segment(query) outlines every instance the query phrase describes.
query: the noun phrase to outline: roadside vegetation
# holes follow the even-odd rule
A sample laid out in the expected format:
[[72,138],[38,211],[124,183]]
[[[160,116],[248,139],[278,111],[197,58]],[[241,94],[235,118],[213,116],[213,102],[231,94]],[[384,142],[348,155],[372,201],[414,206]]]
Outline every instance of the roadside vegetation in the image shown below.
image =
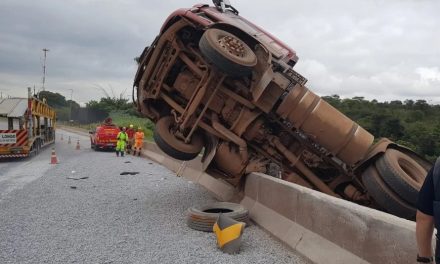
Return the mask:
[[92,100],[87,103],[85,107],[81,107],[77,102],[68,100],[65,97],[58,93],[54,93],[47,91],[39,92],[39,99],[45,98],[50,106],[54,107],[57,113],[58,123],[82,128],[88,130],[92,130],[104,120],[108,117],[112,118],[114,124],[120,127],[129,127],[130,123],[134,126],[134,130],[141,126],[145,134],[146,140],[152,140],[152,136],[154,128],[154,124],[149,119],[140,117],[133,107],[132,103],[121,95],[119,96],[111,96],[107,93],[99,100]]
[[[114,124],[120,127],[126,127],[128,128],[131,123],[136,131],[138,127],[141,127],[145,135],[146,140],[153,141],[153,136],[154,124],[150,120],[146,118],[142,118],[132,114],[128,113],[125,111],[118,110],[114,110],[109,113],[108,117],[112,118]],[[101,122],[95,122],[97,123],[81,124],[77,123],[73,123],[73,125],[90,131],[96,128]],[[68,123],[63,123],[66,124]]]
[[342,99],[337,95],[322,97],[329,103],[365,128],[377,138],[386,137],[398,143],[408,147],[432,161],[434,161],[440,154],[440,105],[431,105],[425,100],[408,100],[402,101],[396,100],[388,102],[379,102],[376,100],[366,100],[362,97],[357,97]]

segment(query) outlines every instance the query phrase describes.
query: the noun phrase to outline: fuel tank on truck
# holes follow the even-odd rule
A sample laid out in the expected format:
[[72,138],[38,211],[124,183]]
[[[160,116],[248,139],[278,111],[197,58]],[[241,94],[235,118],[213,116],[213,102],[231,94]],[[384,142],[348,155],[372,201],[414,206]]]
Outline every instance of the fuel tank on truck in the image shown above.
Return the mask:
[[374,140],[374,136],[361,127],[304,86],[297,83],[286,96],[276,111],[283,118],[288,121],[295,127],[303,132],[310,138],[347,164],[352,165],[363,159]]

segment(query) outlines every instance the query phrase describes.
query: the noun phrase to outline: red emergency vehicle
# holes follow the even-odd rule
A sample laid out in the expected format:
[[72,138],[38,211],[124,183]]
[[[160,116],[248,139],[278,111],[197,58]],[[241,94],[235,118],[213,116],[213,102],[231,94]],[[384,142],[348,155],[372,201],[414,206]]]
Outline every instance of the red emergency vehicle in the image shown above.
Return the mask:
[[89,132],[90,136],[91,146],[91,148],[96,150],[103,149],[114,149],[116,148],[117,140],[117,136],[120,131],[120,130],[116,125],[112,123],[112,119],[111,118],[107,118],[101,125],[97,126],[95,130]]

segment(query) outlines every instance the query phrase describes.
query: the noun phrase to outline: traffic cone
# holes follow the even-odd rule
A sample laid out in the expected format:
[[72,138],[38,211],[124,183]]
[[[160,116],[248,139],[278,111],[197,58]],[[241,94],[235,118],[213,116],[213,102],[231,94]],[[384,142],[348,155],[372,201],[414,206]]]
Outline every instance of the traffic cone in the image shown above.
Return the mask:
[[217,243],[219,248],[224,252],[230,254],[235,254],[239,252],[241,244],[241,240],[243,232],[245,225],[245,223],[237,221],[229,217],[222,214],[219,214],[218,218],[213,227],[213,230],[217,238]]
[[80,150],[80,145],[79,140],[77,140],[76,149],[76,150]]
[[68,139],[68,144],[71,144],[71,140],[70,135]]
[[55,153],[55,149],[53,148],[52,147],[51,160],[50,164],[58,164],[58,161]]

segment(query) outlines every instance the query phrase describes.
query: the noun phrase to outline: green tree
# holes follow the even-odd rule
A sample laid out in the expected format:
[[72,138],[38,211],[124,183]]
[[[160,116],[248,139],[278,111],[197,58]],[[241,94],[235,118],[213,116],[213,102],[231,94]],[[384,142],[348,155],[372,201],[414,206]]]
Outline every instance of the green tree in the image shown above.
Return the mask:
[[38,98],[41,100],[46,99],[47,102],[49,106],[51,106],[55,108],[59,108],[68,106],[65,97],[58,93],[54,93],[49,91],[42,91],[38,94]]
[[383,129],[381,130],[383,131],[382,133],[388,137],[389,137],[394,140],[397,140],[401,138],[404,134],[404,129],[405,129],[401,124],[400,119],[396,118],[387,118],[389,119],[385,120]]

